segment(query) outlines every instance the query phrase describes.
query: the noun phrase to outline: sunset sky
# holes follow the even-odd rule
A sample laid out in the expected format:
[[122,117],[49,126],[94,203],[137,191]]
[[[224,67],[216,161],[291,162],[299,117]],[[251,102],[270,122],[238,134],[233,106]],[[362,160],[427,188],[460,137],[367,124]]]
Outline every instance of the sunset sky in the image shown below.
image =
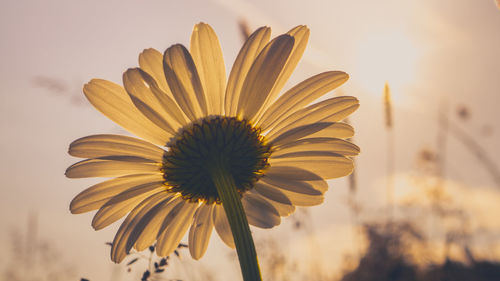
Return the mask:
[[[385,189],[387,138],[383,120],[382,91],[386,81],[391,86],[394,104],[395,165],[397,198],[417,192],[405,178],[413,174],[418,152],[424,148],[436,149],[438,110],[446,108],[449,119],[479,143],[496,165],[500,168],[500,130],[498,105],[500,101],[500,11],[493,0],[347,1],[254,0],[164,1],[99,1],[25,0],[0,2],[0,106],[1,152],[0,169],[3,183],[0,192],[0,248],[0,260],[4,266],[9,264],[12,230],[25,231],[29,214],[36,214],[38,221],[38,236],[54,243],[66,263],[74,265],[77,275],[94,280],[109,280],[114,269],[106,242],[112,240],[118,224],[95,233],[90,224],[93,213],[71,216],[68,205],[74,196],[97,180],[70,180],[64,177],[65,168],[78,160],[66,154],[69,143],[82,136],[101,133],[126,133],[89,105],[80,88],[92,78],[101,78],[120,83],[123,70],[137,66],[137,56],[143,49],[152,47],[162,51],[174,43],[188,44],[193,25],[201,21],[209,23],[219,36],[228,72],[243,42],[237,22],[244,19],[253,30],[264,25],[271,26],[274,37],[299,24],[306,24],[311,30],[311,37],[303,59],[285,88],[315,74],[328,70],[343,70],[352,77],[341,89],[342,94],[356,96],[362,105],[351,119],[356,130],[355,143],[361,147],[361,155],[357,158],[359,183],[358,199],[370,213],[380,214],[385,201]],[[344,254],[353,250],[352,230],[346,205],[347,189],[346,180],[331,180],[324,204],[308,209],[315,233],[288,234],[293,222],[285,218],[281,225],[271,230],[255,229],[256,241],[268,236],[288,242],[291,256],[311,255],[310,239],[329,246],[314,248],[314,255],[330,259],[323,266],[339,269]],[[500,189],[479,160],[451,135],[448,140],[446,178],[458,201],[483,217],[500,212]],[[228,260],[232,252],[222,244],[217,235],[212,235],[208,252],[200,262],[188,262],[192,266],[202,266],[223,271],[219,280],[230,280],[239,274],[236,260]],[[455,113],[464,106],[469,113],[469,119],[460,119]],[[483,222],[500,236],[500,224]],[[185,269],[180,265],[174,273],[185,279]],[[496,240],[496,252],[500,260],[500,240]],[[122,270],[123,278],[136,277]],[[191,259],[185,250],[185,259]]]

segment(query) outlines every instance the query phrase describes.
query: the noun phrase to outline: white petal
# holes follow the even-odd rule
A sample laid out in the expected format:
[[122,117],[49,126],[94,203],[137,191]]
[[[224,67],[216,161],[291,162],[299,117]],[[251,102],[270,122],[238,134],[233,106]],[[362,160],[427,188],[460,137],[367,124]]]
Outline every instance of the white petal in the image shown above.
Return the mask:
[[174,135],[180,127],[187,123],[182,112],[174,100],[169,97],[166,93],[161,90],[155,80],[147,73],[139,68],[130,68],[123,75],[123,84],[131,99],[138,109],[147,117],[157,125]]
[[280,203],[285,204],[291,205],[290,201],[286,195],[278,189],[273,187],[270,185],[262,181],[258,181],[254,186],[255,191],[256,191],[261,195],[266,198]]
[[337,122],[343,120],[356,110],[359,108],[359,103],[358,105],[354,105],[347,108],[338,112],[330,114],[326,117],[318,121],[325,122]]
[[234,63],[228,79],[225,97],[225,113],[229,116],[235,116],[237,111],[238,101],[240,97],[241,89],[249,70],[257,56],[266,45],[269,40],[271,31],[269,27],[261,27],[251,34],[242,47]]
[[[276,163],[270,167],[266,174],[268,176],[274,177],[274,180],[266,181],[273,184],[277,181],[293,181],[305,182],[306,188],[305,186],[305,190],[309,190],[312,186],[313,189],[322,193],[326,192],[328,188],[328,184],[326,182],[321,176],[314,173],[313,172],[296,167],[283,165],[280,163]],[[291,191],[295,191],[301,193],[300,189],[293,190],[289,189],[294,185],[287,187],[279,187]],[[309,194],[314,195],[318,193],[314,191],[310,191]],[[298,186],[304,185],[299,183]]]
[[276,164],[271,166],[266,172],[266,176],[270,176],[278,178],[285,178],[290,180],[309,181],[322,180],[321,176],[318,175],[311,172],[298,167],[282,165],[279,163]]
[[247,76],[242,86],[238,107],[237,115],[250,121],[261,108],[275,84],[292,50],[294,43],[294,38],[286,34],[277,37],[267,44],[255,60],[252,66],[248,72]]
[[76,157],[87,158],[95,158],[111,156],[124,156],[126,155],[139,157],[152,160],[158,162],[162,161],[164,150],[145,141],[135,138],[126,136],[105,134],[88,136],[76,140],[71,143],[69,149],[69,154]]
[[324,200],[324,196],[322,195],[310,195],[299,193],[292,192],[287,190],[282,190],[283,193],[285,193],[292,203],[297,206],[315,206],[321,204]]
[[101,207],[92,220],[92,225],[96,231],[107,226],[121,218],[128,213],[142,201],[151,195],[165,191],[165,186],[160,182],[148,183],[133,187],[113,197],[105,204]]
[[[88,159],[76,163],[67,168],[65,175],[69,178],[103,177],[115,177],[119,176],[144,173],[145,174],[156,174],[160,173],[160,164],[147,162],[149,160],[135,157],[130,157],[128,158],[121,158],[126,161],[118,161],[98,159]],[[142,162],[138,162],[142,160]]]
[[94,107],[106,116],[130,132],[157,145],[165,145],[172,136],[171,134],[158,127],[143,115],[134,105],[126,91],[120,86],[114,83],[104,80],[94,79],[84,85],[83,91],[87,98]]
[[163,67],[163,54],[155,49],[150,48],[144,50],[139,56],[139,64],[140,68],[146,72],[152,77],[153,77],[161,91],[167,95],[170,99],[174,99],[172,94],[165,78]]
[[148,210],[142,209],[144,210],[141,216],[138,215],[132,230],[127,238],[126,247],[127,252],[134,246],[136,250],[141,251],[153,244],[164,221],[170,210],[172,210],[178,203],[179,198],[175,197],[174,193],[169,193],[169,196]]
[[196,260],[200,259],[206,251],[214,225],[212,219],[214,204],[208,205],[203,204],[200,208],[199,206],[189,233],[189,249],[192,257]]
[[160,231],[157,241],[157,247],[156,249],[158,256],[166,256],[173,252],[177,248],[180,241],[184,235],[191,224],[195,212],[198,207],[198,203],[192,203],[186,202],[178,206],[171,211],[167,216],[164,221],[165,229]]
[[294,28],[286,34],[293,36],[294,40],[294,44],[287,61],[277,79],[275,84],[268,97],[266,101],[259,111],[259,117],[263,113],[265,109],[269,107],[269,104],[273,102],[279,94],[285,84],[288,80],[295,69],[302,56],[307,45],[308,39],[310,34],[309,30],[306,26],[302,25]]
[[304,151],[328,151],[348,156],[358,155],[360,150],[359,147],[353,144],[348,141],[336,138],[305,138],[281,145],[282,146],[275,146],[274,150],[271,157],[275,158],[279,158],[293,153]]
[[295,205],[291,204],[283,204],[272,200],[268,200],[269,203],[273,205],[273,206],[277,211],[281,217],[286,217],[292,214],[295,210]]
[[231,248],[235,248],[234,240],[233,238],[231,229],[224,209],[222,205],[217,204],[214,208],[213,213],[213,217],[212,217],[214,224],[216,230],[219,236],[226,245]]
[[281,96],[267,109],[261,119],[255,124],[258,126],[264,131],[266,131],[286,118],[301,108],[309,104],[325,94],[341,85],[347,81],[349,77],[346,73],[339,71],[331,71],[319,74],[309,78],[296,85]]
[[194,62],[190,54],[186,48],[179,43],[168,48],[164,54],[164,73],[169,86],[175,99],[188,118],[192,121],[207,116],[207,106],[205,94]]
[[269,137],[266,134],[266,138],[275,146],[281,145],[309,136],[327,128],[331,126],[336,123],[324,122],[319,122],[301,126],[282,133],[282,134]]
[[119,263],[125,258],[128,253],[130,249],[126,250],[126,245],[128,238],[131,233],[135,228],[135,226],[143,216],[143,215],[156,206],[161,202],[167,200],[171,197],[171,194],[166,192],[162,192],[153,195],[145,199],[132,210],[122,224],[116,234],[112,244],[111,253],[111,258],[114,262]]
[[184,203],[183,199],[179,197],[173,197],[175,198],[170,198],[171,200],[166,201],[158,205],[152,213],[150,217],[146,217],[137,224],[141,224],[141,228],[137,228],[131,233],[129,238],[127,244],[130,248],[134,243],[134,247],[137,251],[141,251],[152,245],[159,235],[160,230],[161,230],[166,218],[170,212],[177,206]]
[[309,138],[335,137],[336,138],[350,138],[354,136],[354,131],[353,127],[348,124],[337,122],[339,123],[334,123],[323,129],[308,135],[306,136]]
[[268,202],[259,195],[248,193],[243,196],[242,201],[243,206],[248,219],[248,223],[255,226],[262,228],[271,228],[277,225],[279,225],[281,220],[278,211]]
[[327,152],[317,153],[319,152],[305,152],[294,154],[293,156],[281,158],[272,158],[269,160],[271,167],[274,165],[298,167],[312,172],[325,179],[335,178],[345,176],[350,174],[354,168],[352,160],[343,156],[343,155]]
[[273,136],[282,134],[284,132],[303,125],[321,122],[336,122],[346,117],[353,112],[359,107],[359,101],[353,97],[335,97],[312,105],[298,111],[288,117],[271,129],[267,135],[269,138],[273,138]]
[[214,114],[218,115],[223,114],[223,106],[226,81],[225,67],[221,48],[217,36],[211,27],[207,24],[203,23],[199,23],[194,27],[191,38],[190,45],[190,52],[196,65],[203,86],[207,97],[208,107],[208,114],[210,115]]
[[278,146],[293,142],[300,139],[307,138],[321,138],[325,137],[346,138],[350,138],[354,135],[354,131],[353,127],[348,124],[339,122],[334,123],[330,122],[320,122],[301,126],[282,133],[281,135],[277,135],[272,138],[269,138],[273,145]]
[[[273,200],[268,197],[266,197],[259,192],[255,189],[252,189],[247,192],[262,195],[263,199],[264,199],[268,202],[273,205],[273,206],[277,211],[281,217],[285,217],[290,215],[291,214],[295,211],[295,206],[291,202],[291,200],[289,204],[284,204]],[[284,194],[285,197],[286,195],[279,188],[268,185],[268,189],[273,189],[276,190],[272,192],[278,192]],[[286,197],[288,201],[289,201],[288,197]]]
[[[172,124],[159,113],[149,106],[135,96],[131,95],[131,99],[135,105],[141,112],[141,113],[145,116],[152,122],[159,127],[173,135],[175,135],[177,130],[176,131],[172,125]],[[181,128],[179,127],[181,126],[177,127],[175,128]]]
[[[163,109],[170,122],[174,124],[179,124],[183,126],[188,123],[186,115],[182,111],[177,104],[174,98],[172,93],[169,94],[161,89],[156,81],[146,73],[140,69],[138,70],[141,76],[138,82],[142,82],[149,89],[156,99],[156,100]],[[165,78],[162,71],[163,81]]]
[[306,181],[302,181],[289,179],[285,177],[282,177],[274,175],[270,175],[266,174],[267,175],[259,180],[265,183],[274,186],[278,187],[283,190],[286,190],[298,193],[306,194],[311,195],[321,195],[323,192],[314,188],[312,184]]
[[[280,214],[280,216],[287,216],[291,214],[295,209],[294,205],[297,206],[313,206],[321,204],[323,202],[324,198],[323,194],[317,195],[311,195],[300,193],[290,191],[277,186],[269,185],[269,188],[273,188],[277,189],[283,193],[289,199],[292,204],[292,206],[287,205],[276,202],[272,200],[268,200],[276,209]],[[323,189],[323,187],[314,185],[318,182],[307,182],[312,184],[314,188],[318,190]],[[252,190],[249,192],[253,192]]]
[[162,182],[163,178],[161,174],[151,175],[147,174],[145,175],[132,175],[111,179],[97,184],[88,188],[77,195],[72,201],[70,205],[71,213],[76,214],[82,213],[98,209],[101,207],[113,197],[131,188],[148,183],[157,182]]

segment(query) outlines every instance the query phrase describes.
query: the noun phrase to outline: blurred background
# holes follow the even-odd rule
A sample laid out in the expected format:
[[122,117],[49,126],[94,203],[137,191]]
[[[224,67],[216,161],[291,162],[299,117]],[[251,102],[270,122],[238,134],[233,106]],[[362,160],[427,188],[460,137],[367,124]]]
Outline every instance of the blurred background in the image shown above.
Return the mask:
[[264,25],[272,27],[274,36],[305,23],[311,30],[311,37],[303,58],[286,87],[325,70],[344,70],[352,79],[331,95],[353,95],[360,100],[361,108],[348,120],[356,129],[355,142],[363,150],[356,160],[356,171],[351,177],[331,181],[323,205],[300,209],[272,230],[253,229],[264,278],[270,280],[500,280],[500,129],[498,105],[500,101],[500,11],[496,0],[350,1],[250,0],[162,1],[115,0],[103,1],[24,0],[12,1],[1,0],[0,5],[0,168],[2,181],[0,197],[0,280],[145,280],[144,271],[150,270],[149,280],[241,280],[236,253],[223,245],[217,235],[213,235],[206,255],[199,261],[193,261],[184,247],[164,262],[146,252],[133,255],[118,266],[110,262],[108,241],[112,241],[119,223],[97,232],[90,226],[93,213],[70,215],[69,208],[70,199],[99,179],[68,180],[64,176],[65,169],[77,160],[66,154],[69,142],[92,133],[126,133],[90,106],[83,96],[82,85],[93,78],[101,78],[120,83],[123,71],[138,64],[137,57],[143,49],[152,47],[162,51],[174,43],[188,44],[193,25],[201,21],[209,23],[218,34],[223,50],[228,73],[247,32]]

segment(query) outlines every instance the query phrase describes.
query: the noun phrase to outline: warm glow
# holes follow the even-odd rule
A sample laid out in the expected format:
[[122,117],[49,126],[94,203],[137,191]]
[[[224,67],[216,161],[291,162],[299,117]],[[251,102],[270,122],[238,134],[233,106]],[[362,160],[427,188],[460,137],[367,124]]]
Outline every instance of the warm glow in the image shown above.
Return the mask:
[[354,50],[354,56],[356,60],[355,68],[352,74],[353,80],[364,90],[371,93],[381,95],[386,80],[389,83],[394,94],[394,100],[399,103],[402,96],[398,93],[401,91],[415,80],[416,67],[418,55],[418,51],[411,39],[407,34],[399,31],[383,31],[367,35],[360,40],[357,49]]

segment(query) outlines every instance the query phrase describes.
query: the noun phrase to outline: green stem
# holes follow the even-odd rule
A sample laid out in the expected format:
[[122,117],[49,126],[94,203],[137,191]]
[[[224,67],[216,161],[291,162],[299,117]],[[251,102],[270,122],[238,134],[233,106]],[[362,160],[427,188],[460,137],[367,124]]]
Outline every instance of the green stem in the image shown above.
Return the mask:
[[216,187],[227,217],[231,229],[235,244],[244,281],[260,281],[262,280],[258,263],[256,251],[245,212],[235,183],[232,175],[219,165],[218,167],[213,167],[212,178]]

